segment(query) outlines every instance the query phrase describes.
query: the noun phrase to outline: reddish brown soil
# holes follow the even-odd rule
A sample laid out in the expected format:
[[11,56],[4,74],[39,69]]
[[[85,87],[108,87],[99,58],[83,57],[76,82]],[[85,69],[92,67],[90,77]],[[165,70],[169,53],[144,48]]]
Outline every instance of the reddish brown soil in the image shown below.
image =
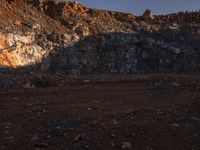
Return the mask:
[[[167,78],[163,75],[162,77],[150,77],[146,76],[144,80],[133,80],[134,76],[129,80],[122,80],[118,77],[116,81],[108,82],[89,82],[71,83],[67,86],[62,88],[46,88],[24,89],[4,89],[0,90],[0,149],[13,150],[41,149],[54,150],[84,150],[88,149],[93,150],[115,150],[119,149],[154,150],[200,150],[200,94],[199,85],[200,77],[198,75],[173,76]],[[122,142],[130,142],[129,147]]]

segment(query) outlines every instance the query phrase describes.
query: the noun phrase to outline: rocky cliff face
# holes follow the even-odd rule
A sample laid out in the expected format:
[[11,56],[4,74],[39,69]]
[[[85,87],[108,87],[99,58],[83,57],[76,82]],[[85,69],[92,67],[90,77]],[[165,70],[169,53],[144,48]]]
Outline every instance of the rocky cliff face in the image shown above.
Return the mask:
[[16,1],[16,2],[1,0],[0,3],[0,65],[3,71],[14,70],[18,70],[44,72],[49,72],[65,74],[71,74],[75,75],[97,73],[115,73],[120,74],[143,73],[159,72],[180,71],[195,71],[199,70],[200,64],[200,33],[199,12],[189,13],[181,13],[162,16],[154,16],[149,9],[142,17],[137,17],[132,14],[85,8],[82,4],[75,2],[70,2],[38,1],[29,1],[29,3]]

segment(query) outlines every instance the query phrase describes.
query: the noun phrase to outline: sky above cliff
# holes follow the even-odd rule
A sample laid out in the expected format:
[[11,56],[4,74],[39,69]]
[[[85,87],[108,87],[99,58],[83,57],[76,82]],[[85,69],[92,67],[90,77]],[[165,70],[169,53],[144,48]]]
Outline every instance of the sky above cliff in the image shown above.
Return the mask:
[[110,10],[126,12],[130,12],[136,15],[142,15],[142,14],[147,8],[152,10],[155,14],[166,14],[181,11],[190,10],[188,11],[195,10],[199,10],[200,8],[200,0],[76,0],[79,2],[83,3],[85,6],[95,8],[106,9]]

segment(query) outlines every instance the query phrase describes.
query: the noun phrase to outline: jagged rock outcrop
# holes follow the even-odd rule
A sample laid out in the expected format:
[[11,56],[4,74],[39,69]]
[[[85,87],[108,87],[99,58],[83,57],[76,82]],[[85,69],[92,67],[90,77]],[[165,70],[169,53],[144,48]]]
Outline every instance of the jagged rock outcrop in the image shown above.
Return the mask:
[[[143,73],[179,71],[195,71],[199,70],[200,64],[200,37],[200,23],[190,20],[190,23],[181,22],[173,15],[166,20],[170,15],[164,16],[153,16],[152,11],[147,11],[143,16],[139,17],[127,13],[113,12],[104,10],[90,9],[79,3],[73,2],[63,2],[59,3],[52,1],[33,1],[33,6],[31,5],[19,2],[12,3],[0,2],[0,65],[3,71],[14,68],[15,71],[20,70],[42,72],[49,72],[65,74],[71,74],[75,75],[97,73],[113,73],[120,74]],[[191,17],[191,13],[177,14],[183,18],[187,18],[187,14]],[[196,20],[196,12],[193,19]]]
[[2,42],[0,44],[1,49],[0,58],[0,66],[3,67],[9,67],[16,68],[25,66],[29,65],[33,65],[37,63],[40,63],[45,56],[47,52],[48,51],[35,43],[34,34],[35,33],[26,33],[19,35],[21,34],[15,34],[11,33],[6,36],[1,34],[0,33],[1,36],[0,37]]
[[155,16],[155,22],[160,22],[162,24],[170,23],[185,24],[199,24],[200,22],[199,18],[200,16],[199,17],[200,12],[199,11],[196,11],[192,12],[183,12],[175,13],[167,15],[163,15]]
[[149,20],[153,20],[154,18],[153,12],[150,10],[148,9],[144,12],[143,17],[144,19],[148,21]]

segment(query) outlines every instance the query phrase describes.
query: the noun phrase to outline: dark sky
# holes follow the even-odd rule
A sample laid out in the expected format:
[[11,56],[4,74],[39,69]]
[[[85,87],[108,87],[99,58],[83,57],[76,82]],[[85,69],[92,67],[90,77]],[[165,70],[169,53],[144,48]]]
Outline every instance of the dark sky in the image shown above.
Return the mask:
[[199,10],[200,8],[200,0],[77,0],[77,1],[82,3],[88,7],[105,9],[117,11],[130,12],[136,15],[140,15],[148,8],[152,10],[155,14],[164,14],[176,12],[184,10]]

